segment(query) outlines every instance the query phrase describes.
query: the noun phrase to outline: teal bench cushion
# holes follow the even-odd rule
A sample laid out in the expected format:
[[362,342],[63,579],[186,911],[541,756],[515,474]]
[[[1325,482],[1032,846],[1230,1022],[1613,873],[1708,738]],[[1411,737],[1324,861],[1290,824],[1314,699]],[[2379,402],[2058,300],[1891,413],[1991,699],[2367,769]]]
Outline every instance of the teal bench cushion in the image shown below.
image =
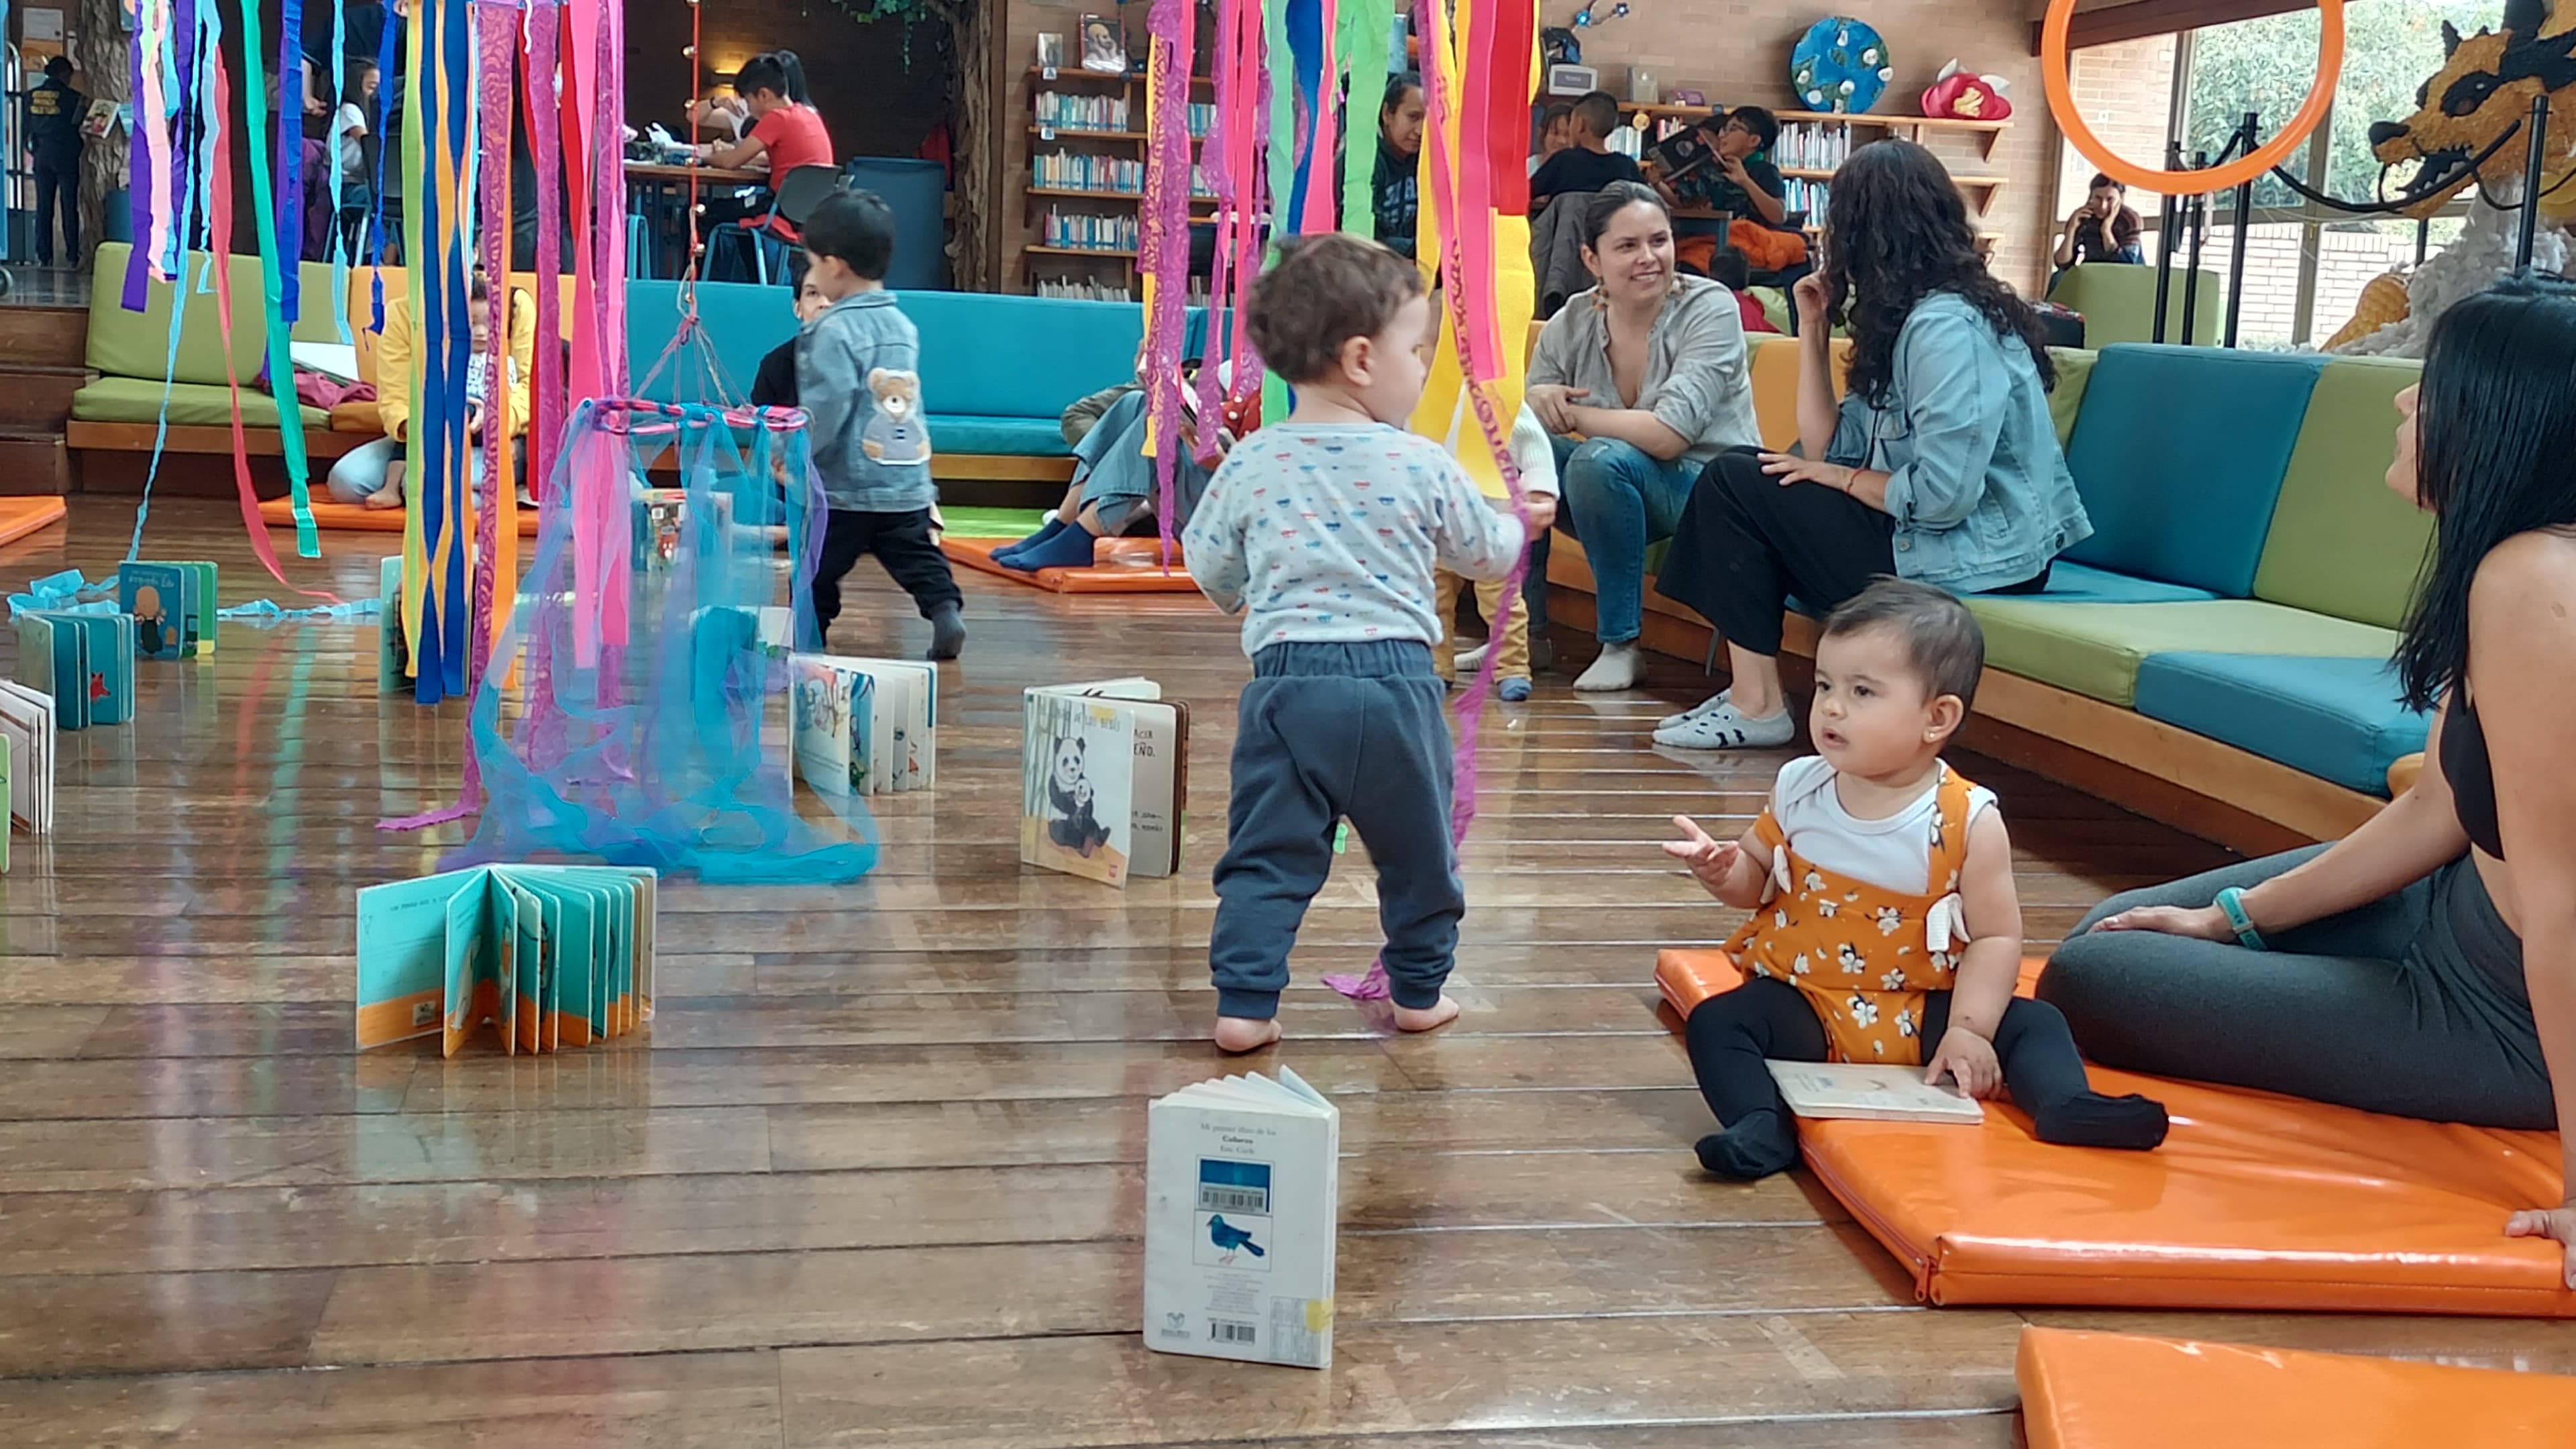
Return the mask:
[[1070,457],[1057,419],[936,414],[928,418],[933,454],[960,454],[1038,457]]
[[[764,356],[798,332],[790,288],[730,283],[700,283],[697,288],[701,335],[665,359],[681,320],[681,284],[672,280],[640,279],[626,282],[629,387],[637,396],[657,402],[744,402]],[[727,385],[720,389],[710,373],[710,357]]]
[[2141,713],[2358,791],[2385,797],[2388,769],[2397,759],[2424,749],[2429,717],[2399,704],[2397,681],[2385,658],[2330,658],[2257,654],[2178,652],[2150,656],[2137,672],[2135,707]]
[[2155,655],[2188,651],[2241,654],[2388,659],[2397,639],[2392,631],[2293,609],[2241,599],[2140,603],[2061,603],[1984,594],[1967,600],[1984,631],[1988,665],[2124,707],[2133,705],[2141,662]]
[[2048,588],[2041,594],[2026,597],[2036,602],[2104,604],[2163,603],[2214,599],[2215,595],[2206,590],[2128,576],[2061,559],[2052,566]]
[[2070,560],[2133,576],[2192,586],[2234,599],[2250,593],[2275,504],[2322,362],[2321,358],[2124,344],[2104,350],[2095,362],[2066,456],[2096,533],[2066,554]]
[[[164,384],[157,379],[107,376],[80,389],[73,395],[71,415],[77,421],[153,424],[161,417]],[[169,385],[168,421],[175,426],[229,427],[231,418],[228,389],[220,385],[180,383]],[[244,427],[274,430],[281,426],[275,400],[269,393],[249,384],[247,377],[239,393]],[[330,428],[330,413],[306,405],[298,409],[307,430],[327,432]]]

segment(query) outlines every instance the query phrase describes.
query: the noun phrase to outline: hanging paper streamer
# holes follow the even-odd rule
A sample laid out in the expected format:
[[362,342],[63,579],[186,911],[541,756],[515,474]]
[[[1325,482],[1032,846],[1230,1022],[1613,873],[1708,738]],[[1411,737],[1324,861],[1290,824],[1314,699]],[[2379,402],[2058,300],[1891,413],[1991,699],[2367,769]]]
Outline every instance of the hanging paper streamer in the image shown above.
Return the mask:
[[471,184],[473,67],[469,0],[421,0],[412,7],[405,123],[406,168],[404,253],[413,352],[412,411],[407,437],[404,615],[417,696],[424,705],[468,691],[472,626],[470,448],[467,442],[466,372],[472,354],[468,268],[474,197]]
[[1393,28],[1394,0],[1338,0],[1335,52],[1343,67],[1346,109],[1340,228],[1377,241],[1374,193],[1380,114],[1389,71],[1390,38]]
[[381,614],[381,599],[371,597],[320,606],[288,607],[267,598],[221,608],[216,612],[219,620],[260,625],[301,622],[364,623],[377,620]]
[[1168,568],[1173,560],[1173,520],[1182,380],[1180,376],[1190,244],[1188,206],[1191,189],[1193,149],[1187,126],[1190,73],[1194,65],[1195,7],[1191,0],[1155,0],[1149,19],[1150,42],[1147,97],[1148,152],[1140,208],[1140,269],[1144,276],[1146,418],[1157,481],[1157,518],[1163,564]]
[[[516,860],[547,852],[697,874],[710,881],[812,883],[852,880],[874,866],[877,836],[861,801],[820,796],[845,812],[849,839],[798,818],[787,773],[781,695],[790,687],[785,637],[811,629],[809,589],[822,531],[804,526],[791,572],[776,570],[767,529],[797,517],[820,518],[827,507],[798,410],[727,411],[696,406],[616,401],[580,403],[569,426],[554,491],[618,490],[664,457],[678,460],[682,487],[680,547],[665,561],[631,521],[640,504],[622,504],[623,548],[646,555],[628,575],[638,649],[607,648],[574,598],[572,512],[548,508],[525,588],[474,702],[471,731],[488,796],[472,840],[456,861]],[[526,664],[523,707],[504,718],[501,680],[512,664]],[[791,488],[776,489],[769,465],[772,450]],[[748,430],[755,440],[747,458],[735,435]],[[540,643],[554,670],[534,668]]]
[[1216,236],[1211,269],[1210,313],[1202,367],[1196,381],[1199,417],[1221,417],[1218,357],[1232,363],[1223,403],[1238,403],[1260,390],[1260,367],[1248,340],[1248,300],[1256,275],[1263,220],[1269,213],[1264,144],[1270,95],[1260,0],[1218,0],[1217,52],[1211,63],[1216,114],[1214,126],[1201,148],[1203,166],[1216,203]]
[[[277,299],[278,315],[290,324],[301,317],[300,260],[304,233],[303,142],[301,125],[286,118],[302,116],[302,19],[305,0],[282,0],[277,61],[278,100],[272,122],[276,126],[275,157],[276,187],[270,229],[285,248],[282,255],[287,264],[268,278],[270,294]],[[256,37],[255,26],[246,32],[246,41]],[[331,169],[337,170],[335,155]]]
[[[318,533],[310,509],[307,487],[308,462],[300,406],[295,390],[286,313],[280,300],[287,295],[283,268],[290,271],[300,253],[300,225],[286,233],[299,241],[294,251],[287,251],[278,225],[268,150],[261,144],[265,126],[278,122],[264,102],[265,88],[258,6],[241,7],[243,96],[263,98],[246,112],[249,121],[247,152],[263,284],[262,305],[270,389],[275,400],[279,424],[281,460],[288,477],[299,557],[319,558]],[[227,347],[233,336],[229,314],[222,324]],[[293,15],[295,0],[286,0]]]

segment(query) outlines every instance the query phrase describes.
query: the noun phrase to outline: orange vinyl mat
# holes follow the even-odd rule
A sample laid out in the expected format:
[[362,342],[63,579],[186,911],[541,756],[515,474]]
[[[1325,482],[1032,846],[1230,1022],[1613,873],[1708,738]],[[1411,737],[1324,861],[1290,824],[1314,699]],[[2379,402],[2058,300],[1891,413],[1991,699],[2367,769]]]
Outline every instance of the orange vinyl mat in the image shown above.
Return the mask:
[[1056,593],[1137,593],[1196,592],[1197,586],[1181,565],[1176,539],[1169,573],[1164,571],[1159,538],[1122,538],[1102,540],[1095,547],[1095,564],[1089,569],[1048,568],[1031,573],[1011,570],[994,563],[990,554],[1016,540],[943,535],[940,546],[949,559],[964,566]]
[[65,518],[67,511],[66,501],[58,496],[0,497],[0,545],[15,541]]
[[2016,1368],[2026,1439],[2031,1449],[2272,1449],[2304,1445],[2352,1449],[2417,1449],[2446,1443],[2488,1449],[2561,1449],[2576,1439],[2576,1378],[2343,1355],[2034,1327],[2020,1335]]
[[[1821,1182],[1913,1274],[1919,1298],[1937,1304],[2008,1304],[2576,1317],[2576,1294],[2561,1283],[2557,1244],[2502,1235],[2508,1214],[2561,1199],[2557,1135],[2421,1122],[2257,1092],[2145,1077],[2092,1067],[2094,1087],[2109,1094],[2143,1092],[2167,1104],[2174,1126],[2164,1146],[2146,1154],[2067,1148],[2038,1143],[2019,1112],[1995,1106],[1978,1128],[1855,1120],[1799,1123],[1802,1156]],[[1662,998],[1681,1014],[1742,979],[1721,950],[1665,950],[1655,971]],[[2028,995],[2041,963],[2025,962],[2021,992]]]
[[[309,503],[317,527],[326,530],[400,533],[403,529],[406,510],[397,508],[373,509],[338,503],[317,496]],[[270,526],[293,527],[292,500],[277,498],[262,501],[259,506],[261,517]],[[538,531],[539,515],[535,509],[523,507],[518,510],[518,531],[521,537],[534,538]]]

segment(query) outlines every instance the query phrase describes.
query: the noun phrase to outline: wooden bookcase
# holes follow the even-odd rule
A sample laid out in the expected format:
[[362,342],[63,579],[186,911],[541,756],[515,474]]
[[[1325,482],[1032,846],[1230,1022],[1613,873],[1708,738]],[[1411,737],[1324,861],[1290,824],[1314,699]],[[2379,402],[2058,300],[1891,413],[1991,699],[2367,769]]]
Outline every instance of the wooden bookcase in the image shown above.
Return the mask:
[[[1069,282],[1136,294],[1137,254],[1132,236],[1140,216],[1141,186],[1092,185],[1052,175],[1041,185],[1042,170],[1059,156],[1105,163],[1132,162],[1139,175],[1146,156],[1145,114],[1147,78],[1141,74],[1116,75],[1070,68],[1030,67],[1029,164],[1018,180],[1032,241],[1023,247],[1018,281],[1023,291],[1036,292],[1044,283]],[[1059,96],[1104,103],[1125,102],[1125,124],[1093,127],[1051,119],[1048,97]],[[1050,240],[1049,218],[1058,215],[1099,220],[1130,235],[1093,244],[1060,244]],[[1213,83],[1206,77],[1191,78],[1191,102],[1203,105],[1212,99]],[[1190,215],[1200,220],[1214,213],[1213,198],[1193,195]]]
[[[1847,132],[1848,149],[1891,135],[1923,144],[1944,162],[1961,193],[1982,245],[1990,249],[2004,234],[1984,227],[2009,179],[1993,168],[1998,141],[2013,122],[1865,113],[1859,114],[1777,111],[1772,113],[1784,128],[1792,124]],[[1690,121],[1712,114],[1713,107],[1654,104],[1624,106],[1625,114],[1648,117],[1655,122]],[[1831,168],[1779,166],[1780,174],[1787,179],[1821,183],[1832,178]],[[1810,235],[1821,229],[1811,217]]]

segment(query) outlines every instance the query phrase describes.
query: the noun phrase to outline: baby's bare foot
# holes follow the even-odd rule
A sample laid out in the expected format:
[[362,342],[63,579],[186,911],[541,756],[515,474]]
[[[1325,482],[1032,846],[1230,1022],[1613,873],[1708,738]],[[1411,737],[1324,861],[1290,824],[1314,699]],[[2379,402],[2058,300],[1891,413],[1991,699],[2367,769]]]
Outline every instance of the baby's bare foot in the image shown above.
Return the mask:
[[366,496],[361,503],[364,508],[372,510],[382,510],[402,507],[403,495],[394,488],[386,487]]
[[1443,994],[1432,1008],[1416,1009],[1397,1006],[1393,1008],[1393,1021],[1399,1029],[1408,1032],[1426,1032],[1447,1024],[1459,1017],[1461,1009],[1456,1001]]
[[1279,1041],[1283,1031],[1276,1019],[1256,1019],[1219,1016],[1213,1034],[1213,1041],[1225,1052],[1238,1054],[1256,1050]]

